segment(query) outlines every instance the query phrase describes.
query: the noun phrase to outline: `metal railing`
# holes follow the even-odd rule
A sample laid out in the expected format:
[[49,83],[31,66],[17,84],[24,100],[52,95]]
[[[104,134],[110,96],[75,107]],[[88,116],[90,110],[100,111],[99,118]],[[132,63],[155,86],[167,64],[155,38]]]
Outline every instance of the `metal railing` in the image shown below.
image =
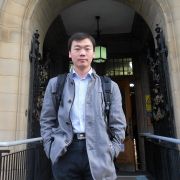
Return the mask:
[[[53,179],[52,177],[50,163],[46,157],[43,150],[42,142],[42,137],[24,140],[8,142],[0,142],[0,147],[8,147],[15,146],[23,144],[27,144],[27,148],[18,152],[10,153],[9,154],[9,150],[0,150],[0,180],[49,180]],[[147,170],[152,176],[156,180],[180,180],[180,139],[159,136],[148,133],[144,133],[140,135],[144,137],[146,160],[146,164]],[[4,151],[7,154],[2,155]]]
[[180,178],[180,139],[178,139],[167,137],[159,136],[148,133],[144,133],[140,135],[144,137],[145,149],[145,154],[147,171],[150,173],[155,180],[179,180]]
[[0,180],[49,180],[52,178],[51,171],[50,163],[48,159],[46,157],[43,150],[42,142],[42,138],[41,137],[37,138],[23,140],[8,142],[0,142],[0,147],[4,147],[2,148],[26,144],[27,144],[27,146],[25,150],[17,151],[19,152],[7,153],[10,151],[6,150],[1,150],[0,157]]

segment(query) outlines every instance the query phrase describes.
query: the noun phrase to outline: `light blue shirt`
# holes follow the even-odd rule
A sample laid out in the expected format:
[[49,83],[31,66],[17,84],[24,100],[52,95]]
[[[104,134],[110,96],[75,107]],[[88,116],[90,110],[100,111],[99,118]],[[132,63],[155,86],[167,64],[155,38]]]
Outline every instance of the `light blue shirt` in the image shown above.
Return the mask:
[[70,114],[70,117],[72,122],[73,130],[74,133],[84,133],[85,131],[85,101],[88,84],[91,78],[92,74],[92,67],[86,76],[82,78],[73,70],[73,78],[75,85],[75,95],[74,100]]

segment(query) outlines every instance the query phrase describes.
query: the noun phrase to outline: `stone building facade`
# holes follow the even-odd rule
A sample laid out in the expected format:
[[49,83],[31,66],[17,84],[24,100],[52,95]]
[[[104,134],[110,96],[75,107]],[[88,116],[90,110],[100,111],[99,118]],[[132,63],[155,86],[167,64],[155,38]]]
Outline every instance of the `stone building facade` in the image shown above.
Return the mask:
[[[1,0],[0,3],[0,141],[9,141],[27,138],[28,116],[29,107],[30,67],[29,54],[31,47],[31,42],[32,36],[36,29],[38,29],[40,34],[40,51],[42,54],[44,40],[47,32],[50,25],[62,10],[82,1],[78,0],[5,0]],[[123,3],[132,8],[144,19],[151,31],[154,39],[156,35],[154,30],[157,23],[163,29],[165,38],[166,45],[168,49],[168,65],[172,100],[176,134],[179,139],[180,137],[180,81],[179,83],[180,75],[180,1],[178,0],[115,0],[118,2]]]

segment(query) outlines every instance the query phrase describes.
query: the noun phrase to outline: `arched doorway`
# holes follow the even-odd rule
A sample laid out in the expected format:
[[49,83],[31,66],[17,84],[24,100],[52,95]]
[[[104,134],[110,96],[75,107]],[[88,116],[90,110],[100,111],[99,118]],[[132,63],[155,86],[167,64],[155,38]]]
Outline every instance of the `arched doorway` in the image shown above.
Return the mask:
[[[15,84],[14,86],[8,86],[7,90],[4,85],[1,88],[1,110],[1,115],[2,113],[6,124],[6,118],[11,120],[9,124],[13,124],[13,130],[8,127],[5,132],[9,135],[11,131],[10,139],[19,139],[26,138],[27,126],[28,119],[27,116],[29,109],[28,110],[29,90],[29,73],[30,67],[29,56],[31,36],[37,28],[40,34],[40,52],[43,52],[43,46],[45,37],[50,26],[56,17],[65,9],[78,3],[84,1],[76,0],[69,1],[57,0],[53,1],[49,0],[40,0],[14,1],[8,0],[0,2],[1,14],[1,27],[2,33],[5,32],[5,39],[3,35],[0,40],[1,44],[1,49],[0,53],[1,59],[1,64],[9,64],[15,67],[16,71],[9,73],[11,68],[4,68],[1,74],[1,78],[7,82],[12,82],[12,78],[8,74],[15,76],[14,80]],[[177,16],[173,16],[177,13],[174,9],[179,2],[165,0],[163,1],[159,0],[143,1],[139,0],[135,1],[131,0],[115,0],[114,2],[125,4],[133,9],[144,19],[151,31],[153,37],[155,40],[155,32],[154,30],[157,23],[164,31],[165,38],[169,53],[168,63],[170,71],[170,75],[172,88],[173,104],[172,109],[174,110],[178,137],[180,136],[179,125],[179,109],[180,105],[179,96],[179,91],[180,87],[177,83],[179,79],[179,66],[178,37],[179,28],[177,27],[178,23],[174,22],[178,19]],[[135,99],[136,107],[146,107],[143,100],[143,92],[147,92],[148,87],[143,83],[145,85],[142,89],[141,79],[146,79],[147,74],[143,74],[143,78],[140,79],[142,73],[140,73],[146,65],[142,63],[146,56],[146,54],[141,54],[142,56],[138,59],[138,63],[133,66],[139,68],[135,69],[138,71],[135,83],[135,90],[132,89],[130,92],[136,91],[139,98]],[[143,108],[138,111],[137,119],[140,123],[139,125],[141,129],[145,131],[144,126],[148,127],[150,120],[144,121],[144,110]],[[140,141],[140,147],[144,146]],[[140,152],[140,153],[143,158],[143,152]],[[64,64],[63,67],[66,66],[68,70],[68,66]],[[141,147],[139,151],[144,150]],[[1,135],[6,133],[2,132]],[[135,108],[131,108],[132,111]],[[143,121],[139,121],[140,118]],[[145,165],[145,162],[141,163]],[[12,83],[5,83],[10,84]]]
[[[14,1],[9,0],[0,2],[1,14],[1,23],[2,37],[0,41],[1,43],[1,50],[0,54],[2,68],[5,65],[12,64],[14,71],[2,71],[1,75],[7,79],[7,81],[13,81],[17,86],[8,87],[8,91],[4,91],[4,85],[2,86],[1,97],[2,99],[6,98],[7,102],[11,102],[12,106],[10,110],[8,104],[2,104],[2,109],[3,117],[7,117],[12,123],[14,131],[6,130],[10,137],[17,139],[21,139],[26,137],[28,116],[27,118],[28,111],[29,91],[29,71],[30,67],[29,58],[29,53],[31,45],[31,38],[36,29],[38,29],[40,34],[40,51],[42,52],[43,41],[49,26],[62,10],[83,1],[78,0],[68,1],[57,0],[53,2],[49,0],[27,1]],[[173,102],[174,106],[173,108],[175,113],[176,126],[179,127],[179,101],[176,97],[179,90],[179,86],[177,82],[180,77],[176,74],[179,70],[179,66],[178,41],[177,43],[178,36],[178,27],[176,24],[177,17],[174,9],[178,3],[173,1],[162,1],[158,0],[144,1],[133,1],[115,0],[111,2],[123,3],[135,10],[146,22],[151,30],[154,38],[155,38],[154,30],[157,23],[164,31],[167,47],[168,45],[168,60],[172,89]],[[179,137],[180,130],[177,128],[177,136]],[[8,34],[3,32],[8,32],[9,36],[5,36]],[[13,92],[13,94],[9,94],[9,92]]]
[[[153,132],[153,128],[151,110],[146,109],[145,98],[150,96],[150,83],[149,83],[147,49],[154,53],[155,47],[152,33],[142,17],[132,10],[126,7],[133,16],[133,20],[131,26],[130,31],[125,33],[111,30],[101,35],[102,40],[109,50],[108,51],[108,59],[106,63],[102,64],[94,64],[94,67],[99,74],[107,74],[119,84],[123,97],[124,110],[126,115],[128,127],[127,130],[125,144],[125,151],[120,154],[117,160],[117,168],[121,171],[129,171],[144,170],[145,166],[144,147],[142,139],[139,137],[139,133],[144,132]],[[46,34],[43,46],[43,58],[42,62],[48,66],[48,76],[49,78],[63,72],[67,72],[70,66],[67,49],[67,40],[70,34],[78,29],[88,32],[96,36],[88,26],[86,29],[86,25],[82,26],[82,22],[77,25],[79,26],[74,25],[67,29],[68,25],[65,26],[64,23],[74,23],[73,19],[68,19],[70,15],[68,17],[68,8],[60,13],[51,25]],[[82,5],[86,9],[93,5],[84,3],[75,5]],[[82,14],[77,10],[80,16],[86,16]],[[134,87],[130,87],[130,83],[136,86]],[[75,10],[71,9],[70,12]],[[105,30],[106,26],[104,26]]]
[[[21,121],[26,122],[28,121],[27,117],[28,107],[29,89],[28,91],[29,83],[29,71],[30,67],[29,56],[31,36],[36,29],[38,29],[40,34],[40,52],[43,52],[43,46],[45,37],[50,26],[54,20],[64,9],[83,1],[53,1],[47,0],[48,1],[41,0],[37,1],[31,0],[33,1],[26,1],[27,3],[23,3],[24,7],[24,12],[19,12],[18,16],[13,22],[16,29],[20,30],[19,35],[19,42],[10,47],[17,46],[18,48],[17,52],[12,52],[17,55],[12,58],[17,58],[19,64],[17,90],[18,88],[18,93],[14,96],[17,101],[14,106],[15,106],[16,117],[14,118],[16,122],[16,128],[17,134],[22,132],[17,128],[21,123]],[[162,2],[153,0],[148,2],[142,1],[126,1],[121,0],[117,1],[113,1],[111,2],[123,3],[133,8],[146,22],[151,31],[153,37],[155,37],[154,30],[156,24],[158,23],[164,30],[165,35],[168,43],[169,43],[169,55],[171,60],[172,59],[178,64],[176,56],[176,48],[174,51],[173,47],[176,47],[176,43],[173,28],[173,23],[171,17],[171,13],[169,13],[169,4],[165,1]],[[3,4],[3,8],[4,16],[0,16],[3,21],[3,25],[7,28],[12,27],[8,24],[11,23],[6,19],[13,19],[13,16],[9,16],[13,14],[11,1],[4,1],[1,5]],[[143,108],[142,92],[141,82],[139,79],[135,82],[137,90],[139,99],[135,102]],[[139,114],[137,119],[144,119],[143,113],[144,109],[140,109]],[[140,63],[134,66],[138,66],[141,71],[143,66],[140,60]],[[172,82],[174,87],[173,91],[176,92],[178,91],[178,87]],[[141,129],[143,130],[145,120],[140,125]],[[178,106],[174,106],[176,113],[178,115]],[[6,43],[4,44],[2,43],[1,49],[6,47]],[[173,67],[173,63],[170,60],[169,62],[170,67]],[[12,55],[11,47],[8,54]],[[11,57],[4,53],[3,57],[5,56],[11,58]],[[64,63],[63,68],[65,65],[68,70],[68,65]],[[24,132],[27,130],[24,124]],[[6,93],[3,93],[7,96],[10,94]],[[172,72],[171,77],[175,76]],[[178,104],[175,98],[174,102]],[[65,71],[65,69],[62,69],[61,72]],[[24,137],[27,135],[24,133]],[[140,154],[143,155],[142,151]],[[148,123],[145,124],[148,126]],[[145,164],[144,162],[141,164]]]

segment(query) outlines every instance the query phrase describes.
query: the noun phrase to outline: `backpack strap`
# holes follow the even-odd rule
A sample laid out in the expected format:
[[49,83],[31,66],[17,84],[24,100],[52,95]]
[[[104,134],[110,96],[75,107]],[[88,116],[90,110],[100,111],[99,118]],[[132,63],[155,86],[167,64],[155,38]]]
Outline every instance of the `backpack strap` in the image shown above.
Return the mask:
[[66,81],[67,73],[63,74],[61,74],[57,76],[56,92],[56,112],[58,112],[59,107],[62,103],[63,106],[62,101],[62,95],[64,87],[65,81]]
[[109,77],[105,76],[100,76],[101,80],[103,93],[104,97],[105,105],[105,111],[107,118],[107,123],[109,126],[109,114],[111,103],[111,96],[110,98],[111,94],[111,79]]
[[104,97],[105,105],[105,112],[107,119],[107,123],[105,120],[105,122],[107,126],[107,131],[110,139],[113,140],[111,139],[116,138],[110,126],[109,125],[109,115],[111,103],[111,79],[109,77],[105,76],[100,76],[101,80],[103,93]]

